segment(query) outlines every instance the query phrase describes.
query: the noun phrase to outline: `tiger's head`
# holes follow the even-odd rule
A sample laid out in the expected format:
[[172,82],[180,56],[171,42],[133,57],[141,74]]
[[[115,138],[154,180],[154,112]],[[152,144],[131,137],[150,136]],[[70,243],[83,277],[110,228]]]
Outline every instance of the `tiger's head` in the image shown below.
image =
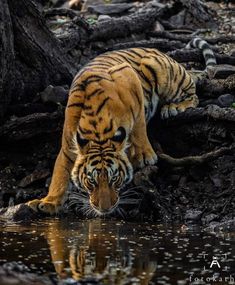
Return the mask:
[[[93,72],[85,72],[84,78],[79,78],[80,86],[85,83],[84,91],[75,92],[76,95],[83,98],[83,103],[76,103],[77,98],[71,97],[66,111],[72,119],[72,114],[77,120],[74,129],[76,128],[76,135],[73,139],[77,145],[77,156],[73,167],[71,176],[74,183],[78,188],[83,189],[89,193],[90,206],[100,215],[108,214],[114,210],[118,204],[119,200],[119,190],[126,184],[131,181],[133,174],[133,168],[128,156],[129,139],[133,128],[135,116],[140,112],[141,104],[140,84],[137,76],[129,65],[124,65],[116,71],[116,69],[112,70],[107,74],[96,74]],[[74,106],[79,104],[80,108],[72,108],[69,111],[69,106]],[[79,110],[79,115],[75,110]],[[140,97],[137,101],[138,96]]]
[[133,171],[132,166],[127,156],[126,149],[125,150],[126,130],[121,126],[116,132],[113,137],[104,141],[96,141],[83,139],[79,133],[77,133],[77,140],[82,150],[76,161],[72,171],[72,179],[75,184],[89,193],[91,207],[100,215],[112,212],[118,204],[119,200],[119,190],[126,184],[131,181]]

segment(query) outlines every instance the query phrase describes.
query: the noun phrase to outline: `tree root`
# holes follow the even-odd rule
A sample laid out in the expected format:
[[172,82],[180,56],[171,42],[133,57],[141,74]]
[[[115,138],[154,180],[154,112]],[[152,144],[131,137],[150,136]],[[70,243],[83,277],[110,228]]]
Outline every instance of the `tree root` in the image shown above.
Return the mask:
[[156,152],[159,158],[163,161],[171,165],[177,166],[196,165],[202,164],[213,160],[224,154],[230,153],[235,149],[235,145],[233,145],[229,147],[222,147],[219,149],[200,155],[194,156],[190,156],[179,158],[174,158],[171,156],[167,154],[159,152],[159,151]]

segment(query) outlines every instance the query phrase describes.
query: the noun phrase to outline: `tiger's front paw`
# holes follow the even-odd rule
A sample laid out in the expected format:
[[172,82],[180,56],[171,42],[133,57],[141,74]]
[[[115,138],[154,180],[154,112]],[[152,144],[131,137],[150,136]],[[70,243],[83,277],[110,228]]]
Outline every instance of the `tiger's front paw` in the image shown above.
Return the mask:
[[156,154],[152,148],[153,147],[146,148],[142,147],[144,148],[136,148],[135,150],[135,154],[133,160],[133,164],[134,168],[142,168],[145,166],[149,165],[153,165],[157,163],[158,159],[157,155]]
[[27,202],[27,204],[32,210],[36,212],[40,212],[51,215],[54,215],[59,212],[60,208],[60,205],[58,203],[52,202],[47,201],[43,199],[39,200],[40,199],[37,199]]
[[172,103],[168,105],[164,105],[161,110],[161,118],[164,119],[168,119],[169,117],[173,117],[177,115],[177,114],[185,111],[186,109],[186,107]]

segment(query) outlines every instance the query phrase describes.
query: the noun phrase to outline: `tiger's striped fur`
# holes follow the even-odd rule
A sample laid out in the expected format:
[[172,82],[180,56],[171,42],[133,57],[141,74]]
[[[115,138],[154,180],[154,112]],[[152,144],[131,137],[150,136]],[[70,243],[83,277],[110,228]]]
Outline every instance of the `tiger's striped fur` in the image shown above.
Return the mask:
[[[36,200],[29,202],[30,207],[52,214],[58,210],[71,177],[77,187],[89,192],[91,206],[100,214],[108,213],[118,205],[119,198],[118,190],[132,179],[133,168],[157,163],[157,157],[147,137],[146,126],[148,122],[155,113],[159,100],[161,105],[161,115],[163,119],[173,116],[190,108],[195,108],[198,104],[194,82],[191,75],[186,71],[184,67],[168,56],[155,49],[147,48],[130,48],[132,49],[109,52],[98,56],[87,64],[75,77],[71,87],[68,103],[66,108],[61,150],[57,158],[48,195],[41,200]],[[197,40],[192,44],[198,44]],[[212,60],[206,61],[212,64]]]

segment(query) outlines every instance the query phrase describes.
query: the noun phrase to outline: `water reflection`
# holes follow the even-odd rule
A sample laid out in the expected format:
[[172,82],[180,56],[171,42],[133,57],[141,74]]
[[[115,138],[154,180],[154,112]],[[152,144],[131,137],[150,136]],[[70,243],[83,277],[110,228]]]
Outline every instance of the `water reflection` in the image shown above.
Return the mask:
[[85,277],[94,277],[102,280],[106,284],[125,284],[131,280],[137,284],[148,285],[157,267],[157,261],[151,258],[150,248],[145,241],[138,245],[135,251],[132,246],[137,244],[131,236],[134,234],[132,226],[129,228],[125,226],[125,235],[123,232],[123,224],[118,222],[108,223],[98,220],[88,221],[83,223],[83,227],[77,229],[69,230],[59,222],[50,224],[47,231],[46,236],[50,249],[52,261],[59,276],[63,279],[69,277],[79,280]]
[[[232,235],[224,236],[223,238],[203,232],[198,228],[189,229],[184,227],[129,223],[117,221],[92,220],[82,221],[73,221],[46,220],[28,225],[16,224],[0,225],[0,264],[11,261],[21,261],[28,266],[35,272],[42,274],[56,274],[63,284],[71,284],[71,280],[80,280],[84,278],[96,278],[104,284],[138,284],[142,285],[153,284],[189,284],[190,277],[194,282],[196,278],[210,278],[214,276],[223,278],[233,276],[235,267],[234,260],[234,239]],[[210,269],[210,263],[214,256],[218,257],[220,268],[214,267]],[[220,282],[217,284],[228,284]]]

